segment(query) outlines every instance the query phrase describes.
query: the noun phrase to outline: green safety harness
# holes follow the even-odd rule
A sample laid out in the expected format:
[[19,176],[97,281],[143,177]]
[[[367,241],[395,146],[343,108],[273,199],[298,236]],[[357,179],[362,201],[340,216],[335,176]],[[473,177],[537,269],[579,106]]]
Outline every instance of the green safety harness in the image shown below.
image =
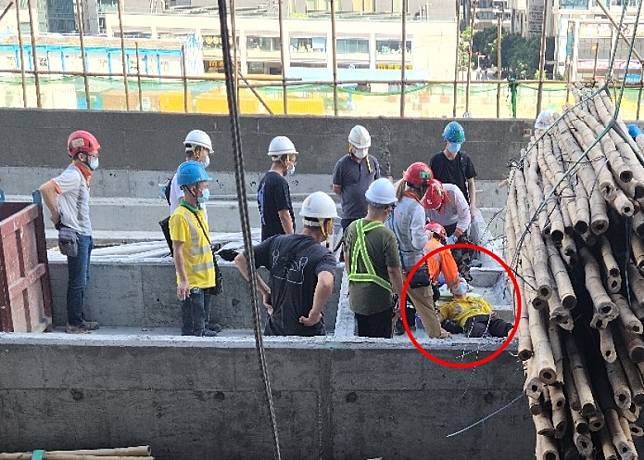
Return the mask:
[[[348,277],[349,281],[358,282],[366,282],[373,283],[381,287],[391,293],[392,289],[391,284],[386,280],[377,275],[367,250],[365,236],[369,232],[378,228],[384,227],[384,224],[376,221],[365,224],[364,219],[361,219],[356,222],[357,228],[357,235],[356,240],[351,250],[351,263]],[[367,273],[358,273],[358,258],[360,257]]]

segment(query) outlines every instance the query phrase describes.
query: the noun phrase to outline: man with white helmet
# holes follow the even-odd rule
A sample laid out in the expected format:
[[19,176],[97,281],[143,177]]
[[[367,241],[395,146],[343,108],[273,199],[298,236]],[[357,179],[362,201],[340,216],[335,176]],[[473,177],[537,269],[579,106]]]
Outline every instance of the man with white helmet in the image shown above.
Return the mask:
[[366,128],[360,125],[356,125],[351,130],[348,137],[349,146],[347,155],[338,160],[335,166],[333,174],[333,191],[341,197],[342,216],[341,225],[344,232],[351,222],[364,217],[367,213],[367,201],[365,197],[365,193],[370,184],[380,177],[380,168],[377,159],[369,154],[369,149],[371,145],[371,137]]
[[271,159],[271,168],[262,178],[258,187],[257,198],[261,221],[261,236],[262,242],[274,235],[287,234],[294,234],[295,228],[294,215],[289,186],[285,176],[294,174],[298,157],[298,153],[292,141],[287,136],[276,136],[270,143],[267,154]]
[[[281,235],[274,235],[253,248],[256,268],[265,267],[270,271],[268,285],[258,274],[258,286],[269,314],[265,329],[265,335],[293,335],[306,336],[325,335],[323,310],[333,290],[336,261],[332,253],[321,244],[331,236],[333,229],[333,220],[338,217],[334,200],[325,192],[315,192],[304,200],[300,213],[303,219],[303,234]],[[250,279],[248,261],[244,253],[240,253],[235,259],[235,263],[243,277],[248,281]]]
[[345,233],[345,259],[348,269],[350,307],[356,317],[358,328],[358,335],[362,337],[372,337],[391,338],[392,334],[393,300],[392,295],[401,293],[403,282],[399,250],[395,234],[384,225],[397,201],[396,193],[393,185],[387,178],[380,178],[371,183],[365,194],[369,209],[365,218],[359,219],[350,224]]

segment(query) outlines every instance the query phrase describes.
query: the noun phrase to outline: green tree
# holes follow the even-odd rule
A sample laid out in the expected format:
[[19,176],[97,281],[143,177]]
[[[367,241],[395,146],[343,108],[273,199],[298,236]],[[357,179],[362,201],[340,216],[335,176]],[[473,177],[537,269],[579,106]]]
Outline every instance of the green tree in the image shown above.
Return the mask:
[[469,27],[462,31],[460,35],[458,56],[459,70],[462,71],[467,70],[468,66],[469,52],[470,40],[472,37],[472,29]]
[[[518,79],[524,79],[533,78],[538,69],[539,61],[539,38],[528,39],[518,34],[503,34],[501,42],[501,64],[502,68],[508,76]],[[497,28],[491,27],[475,33],[473,37],[473,53],[485,54],[488,58],[483,67],[488,67],[496,64],[497,42]],[[473,62],[475,57],[473,54]]]

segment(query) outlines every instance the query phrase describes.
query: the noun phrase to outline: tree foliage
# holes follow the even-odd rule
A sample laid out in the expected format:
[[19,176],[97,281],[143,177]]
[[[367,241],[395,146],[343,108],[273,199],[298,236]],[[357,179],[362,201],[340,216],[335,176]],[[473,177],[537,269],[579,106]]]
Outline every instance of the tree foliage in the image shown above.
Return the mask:
[[[526,38],[518,34],[510,34],[504,33],[501,42],[501,60],[503,75],[518,79],[529,79],[534,77],[538,70],[540,42],[539,38]],[[496,65],[497,41],[497,28],[491,27],[483,30],[475,32],[473,38],[473,64],[477,66],[478,62],[476,52],[487,57],[480,60],[481,67],[485,69]]]

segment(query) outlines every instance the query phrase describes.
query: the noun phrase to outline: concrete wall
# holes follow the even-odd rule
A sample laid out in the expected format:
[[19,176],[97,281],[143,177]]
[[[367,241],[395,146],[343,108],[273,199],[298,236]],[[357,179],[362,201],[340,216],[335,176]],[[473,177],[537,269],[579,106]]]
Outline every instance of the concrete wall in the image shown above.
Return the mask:
[[[233,171],[233,165],[228,118],[223,116],[50,110],[1,109],[0,144],[0,164],[4,166],[49,167],[62,168],[67,162],[65,148],[68,134],[75,129],[88,129],[96,134],[103,147],[101,159],[101,168],[121,170],[149,170],[172,171],[183,158],[182,140],[186,133],[193,128],[203,129],[211,134],[216,153],[211,169],[215,171]],[[264,171],[268,165],[266,150],[271,138],[277,135],[289,135],[301,153],[301,160],[298,164],[298,173],[330,174],[337,159],[346,153],[348,132],[355,123],[363,123],[373,136],[372,153],[379,158],[384,169],[396,176],[413,161],[429,161],[431,155],[443,149],[441,135],[446,119],[394,119],[374,118],[370,119],[257,116],[241,118],[241,129],[246,171]],[[468,141],[463,148],[472,156],[481,179],[500,179],[506,175],[506,164],[528,140],[532,120],[504,120],[462,119]]]
[[[95,320],[104,325],[147,328],[158,327],[181,327],[181,311],[176,296],[175,266],[171,263],[141,263],[137,264],[99,263],[93,262],[90,267],[90,276],[85,303],[85,313],[88,319]],[[222,294],[214,297],[211,302],[211,320],[225,328],[234,329],[251,329],[253,325],[250,299],[246,282],[242,278],[238,271],[232,264],[219,261],[224,279],[224,290]],[[66,316],[67,264],[60,262],[50,262],[49,266],[53,300],[53,317],[55,326],[66,325]],[[334,291],[325,309],[325,326],[328,332],[334,330],[343,268],[339,267],[336,275]],[[268,275],[262,269],[262,274],[266,280]]]
[[[97,336],[52,338],[46,335],[0,334],[0,433],[0,451],[23,451],[41,448],[49,450],[151,444],[155,457],[161,460],[190,460],[198,458],[244,459],[272,459],[271,437],[253,341],[187,339],[171,341],[120,339],[105,340]],[[521,393],[522,372],[516,360],[508,353],[477,371],[449,370],[430,363],[408,345],[350,341],[338,343],[330,339],[301,339],[295,343],[270,338],[265,341],[284,459],[364,459],[368,458],[454,460],[512,460],[533,458],[534,434],[525,401],[520,401],[485,423],[455,437],[444,437],[496,410]],[[436,350],[440,358],[455,359],[460,350]]]

